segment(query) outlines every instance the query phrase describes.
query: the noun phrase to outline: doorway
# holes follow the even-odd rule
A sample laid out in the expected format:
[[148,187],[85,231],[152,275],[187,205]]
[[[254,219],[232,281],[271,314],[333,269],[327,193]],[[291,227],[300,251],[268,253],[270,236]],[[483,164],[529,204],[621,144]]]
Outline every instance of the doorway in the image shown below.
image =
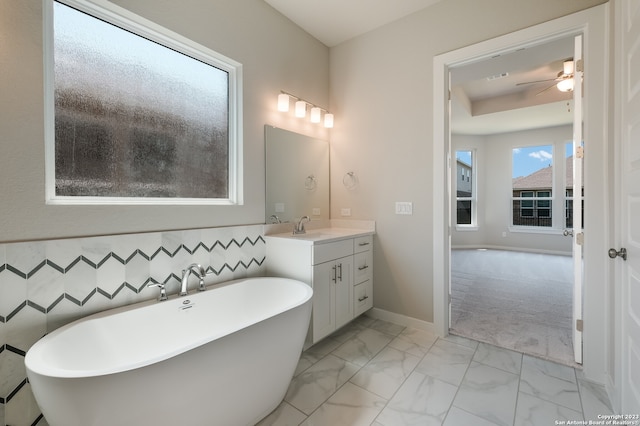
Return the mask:
[[600,383],[604,382],[606,367],[603,344],[607,322],[603,305],[606,295],[604,287],[606,270],[605,260],[602,255],[602,248],[606,246],[607,221],[605,215],[607,194],[605,186],[597,177],[605,174],[607,149],[605,143],[606,127],[605,113],[607,104],[606,83],[606,6],[593,8],[504,36],[444,54],[434,58],[434,140],[442,142],[434,144],[433,183],[434,219],[433,228],[434,248],[433,262],[434,302],[434,327],[440,335],[448,335],[449,315],[450,252],[452,227],[450,209],[451,189],[448,184],[450,177],[450,123],[448,119],[450,82],[449,75],[450,69],[486,59],[497,54],[504,54],[579,34],[585,34],[585,95],[584,100],[588,107],[585,113],[584,131],[589,153],[585,161],[585,187],[590,188],[589,196],[593,203],[587,202],[585,208],[585,223],[589,231],[584,253],[585,267],[584,299],[585,321],[593,326],[584,331],[584,367],[585,375]]
[[569,234],[573,226],[573,122],[576,108],[571,91],[559,85],[574,82],[573,62],[575,39],[571,36],[520,49],[450,69],[451,91],[451,223],[451,333],[570,365],[574,364],[572,319],[573,295],[572,239]]

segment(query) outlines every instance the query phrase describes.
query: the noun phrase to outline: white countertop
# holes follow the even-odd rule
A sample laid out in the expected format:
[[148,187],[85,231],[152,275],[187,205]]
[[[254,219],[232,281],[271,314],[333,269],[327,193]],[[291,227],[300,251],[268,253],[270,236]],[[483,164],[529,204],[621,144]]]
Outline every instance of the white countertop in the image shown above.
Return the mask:
[[371,221],[353,221],[341,220],[334,223],[330,223],[331,227],[324,223],[325,227],[316,228],[308,225],[313,224],[313,221],[306,225],[306,232],[302,234],[293,234],[292,229],[292,224],[288,224],[287,228],[287,232],[282,232],[282,228],[278,228],[274,229],[276,233],[266,233],[265,238],[273,238],[293,240],[297,240],[311,245],[316,244],[320,244],[375,234],[375,222]]

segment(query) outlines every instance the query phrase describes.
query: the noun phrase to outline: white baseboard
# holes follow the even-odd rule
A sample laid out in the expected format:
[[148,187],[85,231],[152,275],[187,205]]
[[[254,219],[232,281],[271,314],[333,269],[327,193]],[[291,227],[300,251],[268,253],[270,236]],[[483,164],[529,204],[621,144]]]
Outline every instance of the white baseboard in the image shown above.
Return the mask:
[[508,246],[490,245],[452,245],[450,249],[455,250],[483,249],[494,250],[513,251],[530,253],[543,254],[555,255],[572,256],[571,252],[560,251],[539,249],[527,248],[521,248]]
[[400,325],[430,332],[437,334],[433,323],[384,310],[379,308],[374,307],[364,314],[372,318],[373,318],[391,322]]

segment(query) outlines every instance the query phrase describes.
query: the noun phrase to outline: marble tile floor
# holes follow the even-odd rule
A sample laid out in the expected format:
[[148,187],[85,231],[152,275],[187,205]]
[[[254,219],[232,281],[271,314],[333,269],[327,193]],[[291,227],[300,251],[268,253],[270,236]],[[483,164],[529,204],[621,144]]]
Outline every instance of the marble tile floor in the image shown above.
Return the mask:
[[460,426],[531,425],[535,426],[554,425],[563,420],[594,420],[600,414],[613,414],[605,389],[584,379],[580,370],[476,341],[451,335],[440,339],[434,334],[363,316],[327,338],[303,352],[293,379],[282,404],[257,425],[264,426],[302,425],[309,426],[345,426],[368,425],[374,426],[433,425]]

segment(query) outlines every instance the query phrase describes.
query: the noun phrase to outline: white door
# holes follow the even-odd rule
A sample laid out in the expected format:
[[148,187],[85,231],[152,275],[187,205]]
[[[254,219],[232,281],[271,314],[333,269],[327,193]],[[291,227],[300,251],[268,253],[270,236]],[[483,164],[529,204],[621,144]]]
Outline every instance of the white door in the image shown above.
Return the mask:
[[582,131],[583,125],[582,102],[582,83],[583,79],[582,64],[582,35],[575,36],[574,55],[574,85],[573,98],[574,102],[573,131],[573,229],[573,270],[574,280],[573,303],[573,337],[574,359],[576,363],[582,364],[582,306],[583,270],[582,247],[583,242],[582,221],[582,146]]
[[[616,63],[618,86],[620,124],[618,125],[620,143],[620,181],[619,214],[620,243],[622,247],[616,247],[613,254],[616,264],[616,271],[622,279],[616,281],[616,291],[620,291],[621,334],[621,413],[640,414],[640,185],[640,48],[640,2],[631,0],[623,0],[619,2],[616,24],[619,39]],[[627,251],[627,260],[614,256],[623,246]]]

